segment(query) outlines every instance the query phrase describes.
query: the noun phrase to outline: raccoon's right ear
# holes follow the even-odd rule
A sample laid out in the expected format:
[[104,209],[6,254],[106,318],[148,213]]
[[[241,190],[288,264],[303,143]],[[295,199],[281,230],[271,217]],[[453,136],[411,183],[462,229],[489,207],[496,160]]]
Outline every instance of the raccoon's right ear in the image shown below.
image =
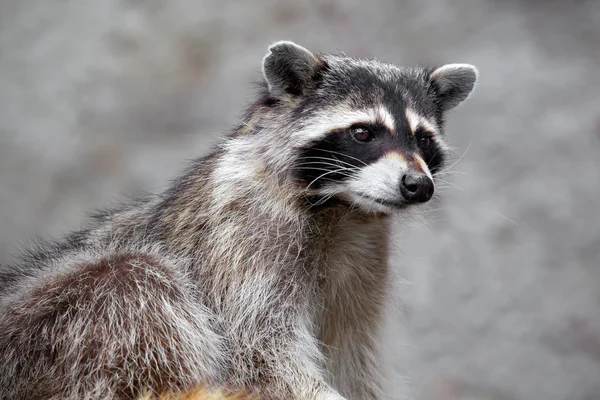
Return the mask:
[[264,76],[267,82],[270,93],[276,97],[295,96],[299,96],[305,93],[306,89],[312,86],[312,81],[324,63],[308,50],[301,46],[289,41],[280,41],[270,46],[268,54],[264,57],[262,67]]

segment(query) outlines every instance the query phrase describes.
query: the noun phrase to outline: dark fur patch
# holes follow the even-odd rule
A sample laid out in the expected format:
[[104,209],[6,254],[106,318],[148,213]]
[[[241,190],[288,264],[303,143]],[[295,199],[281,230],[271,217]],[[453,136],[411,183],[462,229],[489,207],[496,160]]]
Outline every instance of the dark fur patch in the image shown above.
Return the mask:
[[359,143],[352,138],[350,128],[329,133],[324,139],[314,142],[311,146],[302,150],[295,165],[298,177],[303,181],[311,184],[311,188],[317,188],[328,182],[344,180],[363,166],[376,161],[387,151],[394,147],[391,133],[382,126],[378,125],[373,125],[368,127],[376,138],[370,143]]
[[340,182],[350,178],[363,167],[378,161],[386,154],[392,152],[399,152],[409,161],[413,158],[412,153],[421,154],[424,160],[433,173],[439,169],[443,162],[443,154],[433,139],[429,139],[426,147],[420,144],[423,137],[427,138],[428,133],[424,131],[418,131],[414,136],[406,129],[396,133],[390,132],[385,126],[377,124],[368,126],[374,136],[374,140],[366,143],[359,143],[351,137],[351,127],[329,133],[326,137],[301,150],[294,167],[297,178],[302,182],[308,185],[313,189],[317,189],[331,182]]
[[433,176],[438,172],[445,162],[445,155],[433,137],[434,133],[428,132],[422,128],[418,128],[414,135],[420,153]]

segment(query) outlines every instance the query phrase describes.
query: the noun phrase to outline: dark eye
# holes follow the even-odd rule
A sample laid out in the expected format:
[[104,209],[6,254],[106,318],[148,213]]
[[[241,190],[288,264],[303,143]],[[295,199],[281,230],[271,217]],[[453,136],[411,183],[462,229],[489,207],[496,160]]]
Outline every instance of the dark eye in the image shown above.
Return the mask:
[[363,127],[355,127],[351,128],[351,134],[354,140],[355,140],[359,142],[364,143],[372,141],[374,137],[373,133],[367,128]]
[[428,136],[424,136],[419,139],[419,146],[422,148],[428,148],[430,145],[431,140]]
[[428,149],[431,145],[432,141],[431,137],[429,133],[424,131],[418,131],[416,134],[417,143],[419,147],[420,148],[424,150]]

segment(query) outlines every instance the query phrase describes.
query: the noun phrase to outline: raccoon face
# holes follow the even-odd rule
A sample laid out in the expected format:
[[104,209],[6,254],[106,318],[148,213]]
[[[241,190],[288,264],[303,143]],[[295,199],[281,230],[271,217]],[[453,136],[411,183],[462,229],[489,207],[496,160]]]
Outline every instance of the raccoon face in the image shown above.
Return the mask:
[[435,192],[435,176],[443,167],[447,151],[443,136],[443,119],[445,112],[455,107],[469,96],[477,79],[477,68],[464,64],[449,64],[436,69],[404,68],[378,62],[328,55],[315,55],[292,42],[280,42],[273,45],[263,63],[263,70],[272,98],[289,106],[289,138],[296,155],[293,167],[293,174],[308,196],[319,204],[333,199],[357,206],[367,212],[390,213],[408,206],[428,202]]

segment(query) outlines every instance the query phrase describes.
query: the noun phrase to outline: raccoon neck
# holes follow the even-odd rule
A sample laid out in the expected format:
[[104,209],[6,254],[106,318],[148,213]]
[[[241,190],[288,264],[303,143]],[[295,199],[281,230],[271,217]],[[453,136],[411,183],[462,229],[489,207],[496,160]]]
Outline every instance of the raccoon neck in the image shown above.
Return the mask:
[[[200,261],[208,265],[215,265],[227,261],[232,267],[264,258],[283,261],[281,253],[298,251],[306,230],[307,218],[299,209],[297,200],[281,175],[269,168],[256,154],[257,150],[247,137],[234,137],[223,144],[220,149],[206,158],[195,163],[189,171],[166,192],[157,211],[159,222],[157,228],[168,250],[178,256]],[[297,249],[293,249],[291,243],[296,243]]]
[[223,145],[221,150],[213,154],[196,166],[167,194],[160,217],[164,239],[167,249],[175,255],[192,260],[193,268],[199,273],[240,274],[242,270],[255,274],[257,270],[268,266],[274,273],[295,274],[303,272],[313,276],[318,273],[318,265],[325,260],[329,249],[336,244],[333,238],[339,237],[336,232],[349,226],[343,222],[356,221],[350,225],[355,230],[386,217],[366,215],[340,204],[323,208],[312,208],[285,170],[277,170],[261,159],[259,146],[251,142],[252,137],[235,137]]

